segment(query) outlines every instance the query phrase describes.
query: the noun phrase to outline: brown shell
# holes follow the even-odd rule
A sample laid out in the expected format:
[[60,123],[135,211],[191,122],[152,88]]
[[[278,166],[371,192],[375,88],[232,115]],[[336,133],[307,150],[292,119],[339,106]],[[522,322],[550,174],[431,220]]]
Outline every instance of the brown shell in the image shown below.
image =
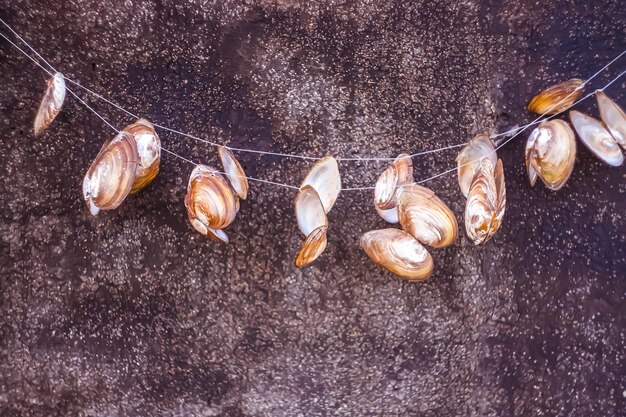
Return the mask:
[[160,167],[161,145],[160,140],[154,129],[154,126],[147,119],[139,119],[134,123],[128,126],[124,130],[134,136],[139,157],[139,162],[135,180],[131,189],[130,194],[136,194],[152,182],[159,172]]
[[313,230],[307,237],[297,255],[294,263],[296,267],[301,268],[308,265],[318,258],[325,250],[327,243],[327,232],[328,226],[324,225]]
[[607,164],[613,166],[621,166],[624,160],[624,156],[618,143],[607,129],[602,122],[581,112],[573,110],[569,112],[570,120],[580,139],[583,143],[594,155]]
[[412,160],[408,154],[403,153],[396,158],[393,163],[388,166],[379,177],[376,183],[374,193],[374,202],[377,209],[382,210],[387,210],[396,207],[396,190],[398,186],[407,184],[413,182],[413,171]]
[[246,200],[249,187],[247,178],[245,172],[239,162],[228,148],[222,146],[218,146],[218,153],[224,170],[231,185],[235,191],[242,200]]
[[60,72],[56,72],[47,82],[47,88],[41,102],[36,116],[34,122],[34,135],[37,136],[41,135],[50,125],[62,109],[66,93],[66,87],[64,77]]
[[557,114],[566,110],[573,105],[576,100],[581,96],[582,92],[583,80],[575,78],[553,86],[539,93],[530,100],[527,107],[529,111],[539,114]]
[[496,151],[491,141],[487,135],[479,134],[474,138],[461,150],[456,159],[457,163],[457,172],[459,185],[464,196],[467,197],[471,183],[480,164],[482,159],[489,159],[495,166],[497,159]]

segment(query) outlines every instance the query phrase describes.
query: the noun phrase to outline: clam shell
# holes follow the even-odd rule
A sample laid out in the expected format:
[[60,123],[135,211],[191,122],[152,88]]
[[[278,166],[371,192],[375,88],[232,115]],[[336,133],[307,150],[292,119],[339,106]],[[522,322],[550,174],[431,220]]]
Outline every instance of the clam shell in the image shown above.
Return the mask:
[[459,185],[464,196],[467,197],[469,192],[470,186],[476,172],[483,158],[489,159],[495,166],[497,159],[496,151],[491,141],[486,134],[479,134],[464,147],[456,158],[458,179]]
[[564,120],[551,120],[543,122],[531,132],[526,144],[525,155],[526,166],[532,186],[536,182],[536,176],[540,178],[550,190],[559,190],[566,183],[573,169],[576,155],[576,143],[574,133],[569,125]]
[[341,181],[337,161],[331,156],[327,156],[314,164],[301,184],[300,189],[307,185],[312,186],[318,193],[322,202],[326,213],[328,213],[334,204],[341,190]]
[[573,105],[576,100],[582,95],[582,88],[584,81],[580,79],[572,79],[551,87],[541,92],[532,98],[527,107],[529,111],[539,114],[557,114],[566,110]]
[[406,232],[401,230],[389,228],[389,229],[374,230],[363,234],[360,240],[360,245],[372,261],[393,273],[403,278],[410,280],[423,280],[429,277],[432,273],[434,266],[433,259],[427,250],[412,236]]
[[231,185],[239,197],[244,201],[247,197],[248,189],[249,187],[247,178],[245,172],[240,164],[233,154],[229,149],[222,146],[218,146],[218,153],[225,172]]
[[123,130],[133,135],[136,143],[139,157],[139,163],[137,168],[136,177],[131,189],[130,194],[135,194],[147,186],[157,175],[159,171],[161,151],[161,145],[160,140],[154,129],[154,126],[147,119],[139,119],[134,123],[128,126]]
[[34,122],[34,132],[35,136],[41,135],[51,124],[61,110],[63,105],[66,93],[66,87],[63,75],[59,72],[56,72],[47,82],[47,89],[41,102],[36,116]]
[[596,94],[599,112],[602,120],[616,141],[626,150],[626,115],[621,107],[607,96],[604,92],[598,91]]
[[455,242],[458,232],[458,225],[455,217],[451,210],[429,189],[416,184],[410,184],[398,189],[398,210],[400,223],[403,229],[424,244],[435,247],[445,247]]
[[490,159],[483,159],[471,184],[465,210],[465,227],[467,235],[473,243],[477,245],[486,243],[496,232],[499,228],[505,213],[506,199],[506,193],[502,162],[500,159],[494,167]]
[[403,153],[396,158],[394,162],[387,167],[379,177],[376,183],[374,193],[374,202],[377,209],[384,210],[390,209],[396,207],[396,190],[398,186],[410,183],[413,179],[413,171],[412,160],[408,154]]
[[130,133],[122,131],[117,134],[114,139],[105,143],[87,171],[83,181],[83,195],[91,214],[95,216],[102,210],[109,210],[117,208],[123,201],[129,193],[135,178],[139,158],[134,137]]
[[569,112],[570,120],[582,142],[600,159],[604,162],[612,166],[621,166],[624,160],[624,156],[617,142],[611,134],[603,125],[600,121],[583,113],[573,110]]
[[315,189],[309,185],[305,185],[298,193],[294,202],[295,212],[299,229],[306,237],[314,230],[322,226],[327,226],[328,222],[326,214],[321,200]]
[[301,268],[308,265],[319,257],[324,251],[327,245],[327,233],[328,225],[322,225],[312,231],[307,237],[300,250],[297,255],[294,263],[296,267]]
[[197,165],[191,173],[184,202],[187,209],[190,222],[201,234],[216,238],[225,242],[229,239],[217,231],[230,225],[234,220],[238,210],[238,199],[225,178],[217,171],[207,166]]
[[382,210],[375,206],[375,208],[377,212],[380,216],[382,218],[387,222],[393,224],[399,223],[398,210],[397,206],[394,207],[389,209],[383,210]]

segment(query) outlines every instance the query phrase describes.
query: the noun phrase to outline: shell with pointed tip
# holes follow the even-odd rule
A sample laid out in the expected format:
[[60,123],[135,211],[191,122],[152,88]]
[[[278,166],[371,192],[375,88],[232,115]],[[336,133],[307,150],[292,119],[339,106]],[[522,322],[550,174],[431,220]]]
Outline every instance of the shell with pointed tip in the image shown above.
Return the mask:
[[469,192],[470,186],[477,170],[480,164],[483,159],[489,159],[494,166],[497,161],[497,157],[495,149],[491,141],[487,135],[481,134],[474,138],[464,147],[456,158],[457,164],[458,181],[463,194],[466,198]]
[[429,189],[416,184],[411,184],[398,188],[398,211],[400,223],[403,229],[424,244],[435,247],[446,247],[454,242],[458,234],[458,225],[455,217],[451,210]]
[[190,222],[197,231],[215,240],[228,241],[226,234],[218,231],[228,226],[233,222],[238,211],[238,199],[227,181],[218,171],[203,165],[197,165],[191,173],[184,202],[187,209]]
[[501,160],[498,161],[495,167],[489,159],[483,159],[471,184],[469,193],[465,209],[465,227],[467,235],[473,243],[477,245],[486,243],[496,232],[499,228],[505,213],[506,199],[506,193],[503,169]]
[[573,170],[576,154],[576,146],[575,135],[568,123],[562,120],[551,120],[543,122],[531,132],[526,144],[525,155],[525,160],[531,185],[535,184],[537,178],[540,178],[549,189],[557,191],[566,183]]
[[539,114],[556,114],[566,110],[573,105],[575,101],[579,98],[582,93],[582,88],[584,81],[580,79],[572,79],[553,86],[541,92],[532,98],[527,107],[529,111]]
[[396,191],[397,187],[412,182],[413,178],[413,170],[412,161],[409,155],[403,153],[396,158],[393,163],[388,166],[379,177],[376,183],[374,193],[374,202],[376,207],[381,210],[386,210],[396,207]]
[[119,132],[113,139],[105,143],[87,171],[83,181],[83,196],[92,215],[97,215],[100,210],[109,210],[117,208],[123,201],[129,193],[136,176],[136,171],[139,158],[134,137],[127,132]]
[[413,236],[402,230],[389,228],[389,229],[374,230],[363,234],[360,240],[360,245],[372,261],[393,273],[403,278],[410,280],[423,280],[429,277],[432,273],[434,266],[433,259],[429,253]]
[[327,243],[327,233],[328,225],[322,225],[310,232],[302,245],[300,250],[297,255],[294,263],[296,267],[301,268],[308,265],[320,256],[325,250]]
[[600,121],[583,113],[573,110],[569,112],[570,120],[582,142],[602,161],[612,166],[621,166],[624,160],[624,156],[617,142],[611,134],[603,125]]
[[328,213],[334,204],[341,190],[341,181],[337,161],[331,156],[327,156],[314,164],[301,184],[300,189],[307,185],[311,185],[317,192],[323,204],[326,213]]
[[327,226],[328,222],[326,214],[321,200],[315,189],[309,185],[305,185],[298,193],[294,201],[295,213],[299,229],[306,237],[314,230],[322,226]]
[[44,132],[50,125],[59,113],[63,105],[66,93],[66,87],[64,77],[60,72],[56,72],[47,82],[47,88],[38,110],[34,123],[34,132],[35,136],[38,136]]
[[161,147],[160,140],[154,129],[154,126],[147,119],[139,119],[134,123],[128,126],[124,130],[134,136],[139,157],[139,163],[137,168],[136,177],[130,192],[130,194],[135,194],[147,186],[157,175],[159,171],[161,151]]
[[596,95],[600,116],[615,140],[626,150],[626,115],[620,106],[612,100],[602,91],[598,91]]
[[244,170],[238,161],[229,149],[222,146],[218,146],[218,153],[223,166],[224,170],[231,185],[239,197],[243,200],[247,199],[248,187],[248,181]]

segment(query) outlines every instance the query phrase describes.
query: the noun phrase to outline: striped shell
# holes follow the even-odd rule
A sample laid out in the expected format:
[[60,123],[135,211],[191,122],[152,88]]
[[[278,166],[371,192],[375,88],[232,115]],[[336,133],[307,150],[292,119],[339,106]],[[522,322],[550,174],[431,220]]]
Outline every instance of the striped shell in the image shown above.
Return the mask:
[[136,177],[131,189],[130,194],[136,194],[152,182],[159,172],[160,165],[161,147],[160,140],[154,129],[154,126],[147,119],[139,119],[134,123],[128,126],[124,130],[134,136],[139,157],[139,163],[137,168]]
[[541,92],[532,98],[527,107],[529,111],[542,115],[545,114],[557,114],[566,110],[573,105],[575,101],[579,98],[582,93],[583,80],[575,78],[553,86]]
[[50,125],[62,109],[66,93],[66,87],[64,77],[60,72],[56,72],[47,82],[47,89],[41,102],[36,116],[34,122],[34,132],[35,136],[40,136]]

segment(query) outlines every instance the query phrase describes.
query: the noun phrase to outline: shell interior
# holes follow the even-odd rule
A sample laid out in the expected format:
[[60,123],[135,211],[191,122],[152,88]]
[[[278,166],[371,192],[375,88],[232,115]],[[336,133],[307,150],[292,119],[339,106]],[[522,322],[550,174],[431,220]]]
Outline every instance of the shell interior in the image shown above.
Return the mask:
[[310,184],[317,192],[323,204],[325,212],[328,213],[334,204],[341,190],[341,180],[337,161],[331,156],[327,156],[314,164],[301,184],[300,188]]
[[573,110],[569,112],[570,120],[582,142],[600,159],[604,162],[612,166],[621,166],[624,160],[624,156],[620,147],[617,142],[608,130],[603,125],[600,121],[583,113]]
[[607,96],[604,92],[598,91],[596,94],[599,112],[602,120],[616,141],[626,150],[626,115],[621,107]]
[[458,179],[459,185],[464,196],[468,196],[470,185],[483,158],[489,159],[494,166],[497,161],[496,151],[490,139],[486,135],[482,134],[477,136],[473,139],[464,147],[456,158]]
[[299,229],[306,237],[314,230],[322,226],[327,226],[328,222],[326,214],[321,200],[315,189],[311,185],[306,185],[299,191],[294,202],[296,217]]
[[248,189],[249,187],[247,178],[245,172],[240,164],[229,149],[222,146],[218,146],[218,151],[224,170],[231,185],[240,198],[244,200],[247,198]]

